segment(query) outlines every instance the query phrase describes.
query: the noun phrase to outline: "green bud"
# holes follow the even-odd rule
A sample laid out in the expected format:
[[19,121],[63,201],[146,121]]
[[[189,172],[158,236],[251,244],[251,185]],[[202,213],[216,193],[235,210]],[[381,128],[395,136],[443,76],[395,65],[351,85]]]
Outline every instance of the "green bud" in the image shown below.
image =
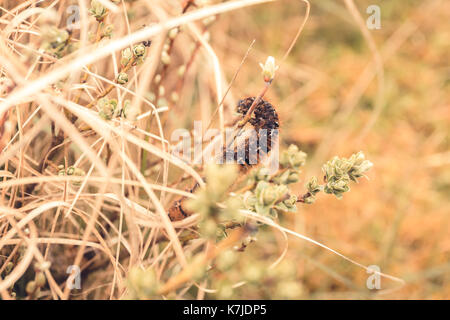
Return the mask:
[[360,151],[358,153],[354,154],[350,157],[350,161],[356,166],[360,165],[364,162],[365,158],[364,152]]
[[283,202],[288,208],[292,208],[295,207],[297,200],[297,196],[293,195],[291,195],[288,199]]
[[71,166],[67,169],[66,173],[67,171],[67,175],[73,175],[75,171],[75,167]]
[[265,64],[260,63],[261,69],[262,67],[262,72],[264,79],[265,82],[269,82],[270,81],[274,78],[275,72],[275,71],[280,67],[275,64],[275,59],[271,56],[269,56],[266,61]]
[[89,10],[90,13],[95,17],[97,21],[101,21],[105,18],[108,13],[107,9],[99,2],[95,0],[92,0],[91,3],[91,7]]
[[358,177],[359,178],[365,175],[363,174],[370,169],[373,165],[370,161],[366,160],[364,154],[361,152],[356,153],[349,158],[341,158],[335,157],[323,165],[322,170],[325,175],[326,184],[324,188],[325,193],[334,194],[339,199],[341,199],[344,193],[349,191],[350,189],[348,184],[350,180],[356,182]]
[[127,83],[129,79],[128,78],[128,74],[123,72],[120,72],[117,77],[117,82],[120,84],[125,84]]
[[133,47],[133,53],[135,56],[136,57],[143,57],[145,55],[146,51],[146,47],[142,44],[138,44]]
[[297,168],[304,165],[306,161],[306,153],[302,152],[303,151],[299,151],[291,155],[290,161],[291,165],[295,168]]
[[316,197],[312,195],[308,195],[310,196],[303,198],[305,204],[312,204],[316,201]]
[[129,48],[125,48],[122,52],[121,65],[124,66],[128,65],[128,64],[133,57],[133,53],[131,49]]
[[258,203],[264,206],[272,205],[277,199],[278,195],[275,189],[268,183],[264,181],[260,181],[257,185],[256,189],[255,190],[255,194],[258,200]]
[[277,203],[275,207],[273,207],[277,210],[285,212],[296,212],[297,210],[296,204],[297,200],[297,197],[294,195],[290,195],[289,198],[281,202]]
[[329,194],[333,194],[339,199],[341,199],[344,192],[348,192],[350,189],[348,185],[349,180],[347,180],[349,179],[344,177],[339,180],[332,180],[327,183],[324,188],[324,191]]
[[318,182],[317,178],[314,175],[308,182],[306,185],[306,187],[309,193],[310,193],[313,195],[314,195],[321,191],[322,189]]
[[361,151],[351,156],[350,160],[353,164],[351,169],[348,171],[351,180],[356,181],[358,177],[359,178],[365,175],[363,174],[373,167],[373,163],[368,160],[366,160],[364,155]]
[[97,103],[97,107],[99,108],[99,115],[102,119],[106,120],[110,120],[115,116],[117,105],[117,100],[115,99],[109,99],[106,97],[99,99]]
[[333,184],[333,188],[339,192],[345,192],[349,190],[348,183],[349,182],[342,180],[340,180]]
[[349,179],[356,182],[358,178],[362,177],[373,165],[369,160],[365,160],[364,154],[361,151],[356,154],[354,154],[348,159],[335,157],[323,165],[322,169],[325,175],[327,181],[335,180],[339,180],[342,178]]
[[114,29],[114,25],[110,24],[109,24],[107,25],[106,25],[103,31],[103,36],[106,37],[110,38],[112,35],[112,33]]

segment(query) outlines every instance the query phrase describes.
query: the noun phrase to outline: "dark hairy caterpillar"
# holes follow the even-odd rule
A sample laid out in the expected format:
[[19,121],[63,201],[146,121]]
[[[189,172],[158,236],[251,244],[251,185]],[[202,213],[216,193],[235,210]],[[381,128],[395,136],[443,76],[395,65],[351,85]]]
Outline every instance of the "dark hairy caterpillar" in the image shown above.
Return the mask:
[[[274,107],[267,101],[261,99],[258,103],[251,117],[239,136],[235,138],[236,142],[233,147],[225,146],[222,156],[222,162],[225,163],[225,158],[228,153],[232,154],[232,158],[234,162],[239,164],[241,172],[245,172],[253,166],[259,164],[264,156],[270,152],[272,147],[272,141],[277,138],[279,123],[278,115]],[[247,113],[254,101],[256,97],[249,97],[239,101],[237,107],[237,112],[244,117]],[[250,142],[250,134],[254,134],[256,139],[252,145]],[[241,146],[244,152],[239,154],[237,150]]]
[[[242,132],[235,138],[236,142],[230,146],[224,145],[222,154],[218,159],[224,164],[227,156],[239,164],[240,170],[243,174],[251,168],[259,164],[263,157],[267,155],[271,150],[272,146],[272,141],[276,139],[278,134],[279,122],[278,114],[272,104],[262,99],[260,99],[248,123],[242,128]],[[172,221],[179,221],[193,214],[183,206],[185,197],[183,197],[173,202],[169,210],[169,216]],[[237,105],[237,112],[244,117],[247,113],[254,101],[256,97],[249,97],[239,101]],[[256,133],[257,143],[249,144],[249,133]],[[196,183],[188,192],[194,192],[198,185]],[[242,147],[244,152],[238,153],[238,146]]]

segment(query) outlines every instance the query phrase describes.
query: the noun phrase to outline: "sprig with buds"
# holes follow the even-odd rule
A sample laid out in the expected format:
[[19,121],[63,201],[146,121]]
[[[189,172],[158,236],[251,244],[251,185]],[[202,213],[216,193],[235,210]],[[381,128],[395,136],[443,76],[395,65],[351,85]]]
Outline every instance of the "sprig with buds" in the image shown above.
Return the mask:
[[324,174],[324,184],[320,185],[316,177],[311,178],[306,185],[308,192],[301,197],[299,201],[309,204],[314,203],[316,194],[322,190],[326,193],[335,195],[338,199],[342,199],[344,193],[350,191],[349,183],[352,181],[357,183],[359,178],[364,177],[366,172],[371,169],[373,165],[370,161],[365,159],[365,155],[361,151],[348,158],[339,158],[337,156],[330,160],[321,167]]
[[253,170],[249,175],[248,184],[252,187],[244,193],[243,198],[246,209],[254,211],[262,215],[276,218],[280,212],[296,212],[296,207],[297,197],[290,192],[289,185],[298,182],[301,167],[306,163],[306,153],[300,150],[294,145],[292,145],[280,154],[280,168],[274,175],[269,175],[268,170],[264,167]]
[[[141,43],[141,44],[134,45],[132,49],[128,48],[124,49],[121,53],[121,63],[122,67],[115,80],[116,83],[122,84],[126,84],[129,80],[127,72],[129,71],[131,67],[140,64],[144,61],[147,51],[145,44]],[[98,103],[98,101],[110,93],[114,89],[115,85],[110,85],[104,92],[99,95],[85,107],[89,108]]]
[[290,195],[288,187],[284,184],[273,184],[266,181],[260,181],[254,190],[246,192],[243,197],[245,208],[264,216],[268,216],[272,218],[277,218],[279,212],[296,212],[297,209],[295,205],[297,198],[295,195]]

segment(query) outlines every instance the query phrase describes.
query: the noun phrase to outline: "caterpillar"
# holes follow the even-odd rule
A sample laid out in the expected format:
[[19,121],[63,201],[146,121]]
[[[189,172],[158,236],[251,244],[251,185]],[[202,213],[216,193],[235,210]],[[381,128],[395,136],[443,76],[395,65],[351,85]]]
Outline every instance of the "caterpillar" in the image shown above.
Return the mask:
[[[222,154],[218,158],[222,164],[226,162],[227,155],[232,158],[235,162],[239,164],[240,172],[245,173],[250,169],[260,163],[263,157],[267,155],[272,150],[272,143],[277,137],[279,125],[279,119],[276,110],[270,102],[260,99],[253,112],[252,116],[246,125],[242,128],[242,132],[236,137],[235,142],[232,146],[224,145]],[[169,218],[173,221],[179,221],[193,214],[184,206],[185,196],[174,201],[169,210]],[[243,118],[247,113],[256,98],[254,97],[248,97],[238,101],[236,109],[237,113]],[[249,144],[250,134],[256,133],[257,144]],[[199,186],[196,184],[188,191],[192,193]],[[244,152],[238,152],[239,148]]]

